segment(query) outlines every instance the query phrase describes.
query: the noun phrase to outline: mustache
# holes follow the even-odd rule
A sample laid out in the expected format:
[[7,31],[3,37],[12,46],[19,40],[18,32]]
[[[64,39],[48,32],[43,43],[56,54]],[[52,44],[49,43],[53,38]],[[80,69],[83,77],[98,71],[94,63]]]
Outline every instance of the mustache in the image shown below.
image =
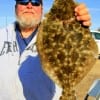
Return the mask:
[[22,12],[25,13],[33,13],[31,14],[37,13],[35,11],[31,10],[26,10]]

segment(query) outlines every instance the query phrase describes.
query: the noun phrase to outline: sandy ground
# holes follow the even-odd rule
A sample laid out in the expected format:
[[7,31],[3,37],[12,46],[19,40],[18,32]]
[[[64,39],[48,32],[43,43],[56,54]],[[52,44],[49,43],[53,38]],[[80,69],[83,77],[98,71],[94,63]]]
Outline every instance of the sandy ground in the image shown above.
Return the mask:
[[[95,64],[91,70],[81,82],[77,85],[76,90],[77,100],[84,100],[84,98],[88,91],[91,85],[93,84],[94,80],[99,79],[100,79],[100,60],[97,60]],[[88,99],[91,100],[96,100],[92,98],[93,99]]]

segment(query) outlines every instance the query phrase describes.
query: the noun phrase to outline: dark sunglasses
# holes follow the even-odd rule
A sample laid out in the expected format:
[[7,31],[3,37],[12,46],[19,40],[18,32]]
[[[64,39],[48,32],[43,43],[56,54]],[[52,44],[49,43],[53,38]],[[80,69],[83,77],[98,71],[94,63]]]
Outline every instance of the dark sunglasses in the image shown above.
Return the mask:
[[41,3],[40,0],[16,0],[16,2],[17,4],[26,5],[30,2],[31,2],[32,6],[40,6]]

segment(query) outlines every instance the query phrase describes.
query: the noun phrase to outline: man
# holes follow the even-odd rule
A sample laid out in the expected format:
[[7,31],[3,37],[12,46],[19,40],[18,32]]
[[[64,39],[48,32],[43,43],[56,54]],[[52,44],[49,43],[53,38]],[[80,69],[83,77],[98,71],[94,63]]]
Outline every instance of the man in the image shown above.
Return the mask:
[[[41,67],[40,61],[37,53],[35,44],[36,40],[36,33],[40,23],[42,16],[42,12],[43,8],[42,4],[42,0],[16,0],[15,10],[16,14],[16,22],[0,30],[0,59],[1,63],[0,68],[0,100],[56,100],[60,97],[61,89],[54,84],[50,79],[43,71]],[[75,13],[77,20],[82,21],[83,21],[83,25],[88,26],[90,26],[91,22],[90,21],[90,16],[86,7],[84,4],[79,4],[75,9]]]

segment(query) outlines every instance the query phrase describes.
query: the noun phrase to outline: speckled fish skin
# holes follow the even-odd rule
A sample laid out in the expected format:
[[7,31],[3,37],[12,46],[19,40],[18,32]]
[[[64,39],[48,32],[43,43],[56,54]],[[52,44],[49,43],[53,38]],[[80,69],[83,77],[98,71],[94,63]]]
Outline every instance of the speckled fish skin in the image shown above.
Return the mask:
[[42,22],[39,29],[37,37],[37,44],[36,42],[38,52],[41,60],[43,70],[44,70],[49,77],[63,89],[62,95],[60,98],[60,100],[76,100],[76,98],[74,88],[86,75],[90,70],[92,68],[96,61],[96,57],[98,53],[98,49],[96,44],[94,40],[91,35],[89,28],[82,25],[80,21],[79,23],[75,18],[74,13],[74,9],[76,6],[76,5],[75,1],[71,0],[54,0],[53,6],[52,7],[48,13],[45,18]]

